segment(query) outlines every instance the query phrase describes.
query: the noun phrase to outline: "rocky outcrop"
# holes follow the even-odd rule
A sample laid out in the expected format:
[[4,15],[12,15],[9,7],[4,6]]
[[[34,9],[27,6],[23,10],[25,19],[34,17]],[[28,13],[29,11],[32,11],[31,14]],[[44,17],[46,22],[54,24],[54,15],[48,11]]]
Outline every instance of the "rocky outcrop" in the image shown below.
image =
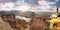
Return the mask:
[[10,23],[4,22],[0,17],[0,30],[13,30],[13,28],[10,28],[12,27],[8,24]]

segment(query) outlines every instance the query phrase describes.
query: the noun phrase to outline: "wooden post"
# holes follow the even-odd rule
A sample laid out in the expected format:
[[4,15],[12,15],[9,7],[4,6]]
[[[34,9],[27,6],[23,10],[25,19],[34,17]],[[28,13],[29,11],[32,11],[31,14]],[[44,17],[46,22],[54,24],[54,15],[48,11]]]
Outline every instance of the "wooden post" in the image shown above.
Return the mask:
[[58,7],[57,9],[57,15],[58,13]]

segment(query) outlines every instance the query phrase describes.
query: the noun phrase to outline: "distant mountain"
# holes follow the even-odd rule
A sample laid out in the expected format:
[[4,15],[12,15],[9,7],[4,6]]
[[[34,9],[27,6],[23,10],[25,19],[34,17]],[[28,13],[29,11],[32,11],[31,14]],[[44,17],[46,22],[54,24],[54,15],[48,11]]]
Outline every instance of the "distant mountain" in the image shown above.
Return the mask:
[[39,12],[39,14],[51,14],[55,12],[53,12]]
[[[15,10],[10,10],[12,11],[0,11],[0,14],[13,14],[22,16],[29,17],[31,16],[32,12],[33,11],[28,11],[24,12]],[[55,12],[34,12],[36,16],[37,15],[41,15],[41,14],[45,15],[49,15]]]
[[21,11],[13,10],[11,11],[0,11],[0,14],[14,14],[18,15],[20,12]]
[[17,15],[21,12],[16,10],[12,10],[8,12],[11,13],[12,13]]
[[[53,12],[34,12],[36,16],[41,15],[49,15],[55,13]],[[32,11],[28,11],[20,13],[21,16],[30,17],[31,17]]]

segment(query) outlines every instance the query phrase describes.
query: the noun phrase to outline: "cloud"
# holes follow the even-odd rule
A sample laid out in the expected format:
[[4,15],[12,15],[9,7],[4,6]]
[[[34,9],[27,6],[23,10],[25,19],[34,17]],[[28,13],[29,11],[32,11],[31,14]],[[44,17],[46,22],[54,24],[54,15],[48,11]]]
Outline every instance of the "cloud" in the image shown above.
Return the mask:
[[57,0],[59,1],[54,4],[54,5],[58,7],[60,7],[60,0]]
[[60,0],[47,0],[45,1],[53,3],[52,6],[60,7]]
[[45,1],[52,2],[56,2],[58,0],[47,0]]
[[14,7],[14,3],[12,2],[7,2],[9,3],[1,4],[1,7]]
[[19,6],[27,3],[24,2],[24,0],[19,0],[15,2],[14,1],[15,6]]
[[16,2],[18,0],[0,0],[2,2]]
[[49,7],[48,8],[52,6],[52,4],[55,4],[47,1],[38,1],[39,6],[41,6],[43,8]]
[[24,2],[29,3],[36,5],[38,5],[38,1],[37,3],[38,0],[24,0]]
[[[28,10],[35,11],[46,11],[55,10],[55,8],[53,5],[55,2],[50,2],[46,1],[42,0],[44,1],[32,0],[19,0],[12,2],[7,2],[9,3],[5,2],[7,3],[2,3],[0,6],[0,10],[16,10],[25,11],[30,11]],[[54,9],[51,9],[51,7],[54,8]],[[3,8],[4,8],[5,9],[3,9]]]
[[25,4],[24,4],[20,6],[17,6],[15,9],[17,10],[26,11],[30,9],[29,5]]
[[[30,7],[28,7],[30,6],[25,3],[18,6],[14,6],[17,5],[12,2],[8,2],[10,3],[1,4],[0,10],[7,10],[7,11],[14,10],[26,11],[29,10]],[[3,9],[3,8],[4,8],[5,9]]]

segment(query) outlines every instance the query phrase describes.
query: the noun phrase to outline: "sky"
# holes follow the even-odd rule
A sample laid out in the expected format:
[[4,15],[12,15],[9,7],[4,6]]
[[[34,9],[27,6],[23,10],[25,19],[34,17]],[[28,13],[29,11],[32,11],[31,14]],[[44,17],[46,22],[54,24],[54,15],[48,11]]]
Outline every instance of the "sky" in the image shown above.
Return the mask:
[[59,7],[60,7],[60,0],[0,0],[0,10],[11,11],[9,10],[14,10],[27,11],[35,11],[33,12],[38,11],[44,11],[42,12],[47,11],[52,11],[50,12],[56,11],[56,8]]

